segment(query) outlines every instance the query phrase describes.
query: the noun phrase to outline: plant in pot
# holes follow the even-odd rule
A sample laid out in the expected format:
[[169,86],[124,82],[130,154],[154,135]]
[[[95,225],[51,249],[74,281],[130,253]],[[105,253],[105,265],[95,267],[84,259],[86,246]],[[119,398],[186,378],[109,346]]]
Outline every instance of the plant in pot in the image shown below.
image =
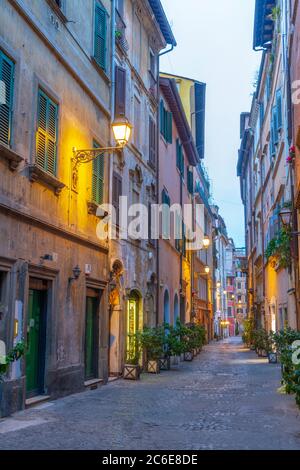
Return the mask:
[[4,377],[5,375],[8,371],[9,367],[12,363],[17,361],[21,359],[23,356],[25,352],[25,344],[23,341],[19,341],[14,347],[7,355],[0,355],[0,418],[1,416],[2,388],[3,387]]
[[195,347],[195,335],[191,324],[187,325],[182,325],[181,323],[179,333],[180,331],[180,337],[181,339],[183,352],[184,356],[184,360],[189,362],[193,360],[194,356],[193,351]]
[[163,357],[164,353],[165,335],[165,331],[163,326],[155,327],[154,328],[144,327],[143,331],[138,334],[141,346],[144,351],[145,351],[147,360],[147,366],[146,368],[148,373],[157,374],[160,372],[160,367],[159,360]]
[[196,348],[198,353],[200,353],[206,341],[206,330],[204,326],[200,324],[196,324],[195,326],[196,332]]
[[141,347],[139,338],[138,334],[128,335],[128,343],[129,347],[126,353],[126,358],[123,373],[123,378],[127,380],[140,380],[141,369],[139,363],[141,355]]
[[165,351],[165,357],[171,358],[172,356],[174,364],[178,364],[178,359],[183,353],[183,345],[181,340],[180,331],[181,325],[180,320],[177,320],[175,327],[170,325],[165,325],[166,336]]

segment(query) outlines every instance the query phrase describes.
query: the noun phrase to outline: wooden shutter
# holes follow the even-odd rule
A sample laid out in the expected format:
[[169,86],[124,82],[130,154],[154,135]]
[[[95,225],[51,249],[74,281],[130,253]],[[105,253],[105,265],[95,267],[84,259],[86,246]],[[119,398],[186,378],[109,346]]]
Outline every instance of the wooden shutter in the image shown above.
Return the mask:
[[180,153],[180,143],[178,137],[176,140],[176,165],[179,171],[181,171]]
[[166,116],[167,124],[166,141],[171,144],[172,144],[172,114],[171,112],[167,112]]
[[164,104],[162,99],[160,102],[160,132],[163,136],[164,134]]
[[273,117],[273,130],[274,140],[274,144],[278,144],[279,140],[278,131],[278,119],[277,110],[277,106],[274,106],[273,109],[272,113]]
[[37,125],[36,148],[36,164],[45,171],[51,173],[52,175],[56,175],[57,159],[57,138],[58,116],[58,106],[41,90],[38,91],[38,108]]
[[113,174],[113,178],[112,199],[112,204],[115,209],[116,213],[116,225],[119,226],[120,220],[120,206],[119,199],[122,194],[122,178],[118,173],[114,172]]
[[14,64],[0,49],[0,142],[10,146],[11,142],[12,113],[13,102],[13,93],[14,71]]
[[107,44],[106,46],[107,26],[107,15],[105,9],[99,5],[96,5],[95,14],[95,26],[94,49],[94,56],[96,61],[101,68],[106,69],[106,50]]
[[188,190],[190,194],[193,194],[194,190],[193,185],[194,185],[193,178],[193,171],[190,170],[188,166],[187,168],[187,180]]
[[116,84],[115,91],[115,113],[116,117],[118,117],[125,116],[126,112],[125,107],[126,109],[126,71],[123,67],[116,66],[115,73],[115,80]]
[[149,162],[154,168],[156,165],[156,125],[154,120],[150,117],[149,118]]
[[[92,179],[92,199],[95,203],[100,205],[103,203],[104,185],[104,154],[99,154],[97,158],[93,160]],[[94,142],[94,148],[98,148],[100,147],[98,143]]]
[[279,131],[282,127],[282,99],[281,90],[277,90],[276,95],[276,101],[277,119],[277,131]]

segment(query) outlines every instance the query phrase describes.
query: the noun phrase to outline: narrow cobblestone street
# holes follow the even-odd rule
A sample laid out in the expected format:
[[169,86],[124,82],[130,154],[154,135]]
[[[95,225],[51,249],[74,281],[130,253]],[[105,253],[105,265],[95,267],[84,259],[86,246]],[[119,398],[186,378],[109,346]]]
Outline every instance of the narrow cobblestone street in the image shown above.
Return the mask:
[[0,421],[0,449],[161,449],[165,450],[186,449],[300,449],[300,415],[293,398],[276,393],[280,380],[280,367],[268,364],[266,360],[258,359],[254,352],[243,349],[240,339],[234,338],[221,343],[210,344],[194,362],[183,364],[169,372],[165,372],[158,376],[143,375],[140,383],[119,380],[97,390],[71,396],[30,409]]

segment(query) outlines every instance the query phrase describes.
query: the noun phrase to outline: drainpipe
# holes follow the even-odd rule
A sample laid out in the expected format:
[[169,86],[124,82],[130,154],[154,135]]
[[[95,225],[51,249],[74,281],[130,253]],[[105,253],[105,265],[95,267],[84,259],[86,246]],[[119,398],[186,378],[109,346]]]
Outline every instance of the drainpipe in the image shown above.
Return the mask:
[[[110,98],[110,102],[111,124],[114,120],[115,100],[115,37],[116,5],[116,1],[112,0],[111,5],[112,10],[111,13],[111,77]],[[114,156],[112,155],[108,160],[108,201],[111,205],[112,199],[112,193],[113,171],[113,166]],[[109,376],[110,360],[110,321],[111,309],[108,304],[108,326],[107,330],[108,336],[108,347],[107,351],[108,363],[108,374]],[[110,273],[111,269],[110,263],[112,250],[112,240],[109,240],[108,255],[108,272]],[[110,142],[113,143],[113,132],[110,124]],[[108,274],[109,279],[110,278],[110,274]]]

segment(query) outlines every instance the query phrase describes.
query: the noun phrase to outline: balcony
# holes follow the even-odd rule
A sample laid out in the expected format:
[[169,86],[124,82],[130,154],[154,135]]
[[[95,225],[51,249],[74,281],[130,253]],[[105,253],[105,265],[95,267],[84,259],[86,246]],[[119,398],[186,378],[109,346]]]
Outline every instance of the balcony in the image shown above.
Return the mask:
[[117,9],[116,12],[116,21],[115,32],[116,44],[126,53],[127,53],[129,49],[129,45],[126,38],[126,26],[123,19]]

